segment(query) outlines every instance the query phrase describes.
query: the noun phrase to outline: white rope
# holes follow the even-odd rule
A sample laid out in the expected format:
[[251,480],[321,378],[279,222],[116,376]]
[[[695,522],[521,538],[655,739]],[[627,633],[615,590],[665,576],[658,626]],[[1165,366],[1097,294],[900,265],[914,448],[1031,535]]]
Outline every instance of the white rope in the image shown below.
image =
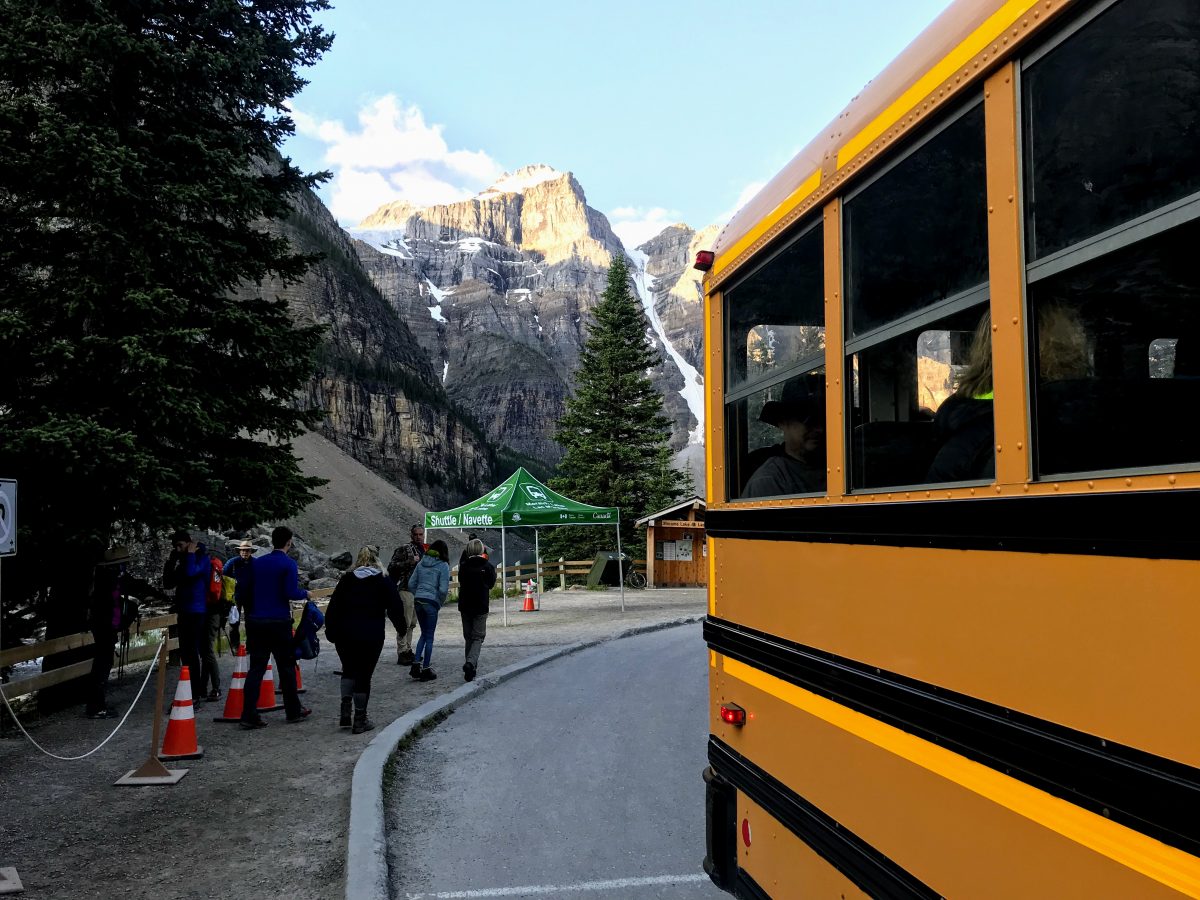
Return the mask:
[[151,675],[155,670],[164,646],[167,642],[165,637],[152,660],[143,684],[121,720],[110,734],[98,746],[84,754],[76,756],[60,756],[45,749],[28,733],[18,718],[1,686],[0,689],[0,698],[20,730],[29,741],[42,753],[57,760],[64,761],[75,761],[83,759],[99,751],[119,732],[143,694]]

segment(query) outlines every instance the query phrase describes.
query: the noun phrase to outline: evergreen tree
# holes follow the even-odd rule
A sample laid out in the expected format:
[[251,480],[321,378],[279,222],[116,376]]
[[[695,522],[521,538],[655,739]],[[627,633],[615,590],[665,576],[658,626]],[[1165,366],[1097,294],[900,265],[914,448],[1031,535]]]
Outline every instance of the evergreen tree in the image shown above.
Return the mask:
[[[662,402],[646,373],[662,361],[647,337],[648,325],[642,308],[631,289],[629,272],[624,257],[617,255],[609,269],[606,290],[594,310],[576,379],[576,391],[558,425],[556,439],[566,450],[551,487],[573,499],[599,506],[620,506],[622,548],[637,558],[645,552],[635,535],[635,520],[668,504],[680,495],[685,482],[682,474],[670,466],[669,438],[671,422],[663,413]],[[606,529],[591,527],[556,528],[547,541],[549,554],[572,559],[589,559],[600,549],[613,549],[613,534]]]
[[[242,525],[291,515],[313,499],[318,480],[301,476],[288,442],[313,421],[312,413],[296,408],[296,394],[310,376],[319,329],[294,326],[283,299],[245,300],[265,276],[296,282],[315,258],[293,253],[286,240],[267,235],[263,222],[287,217],[290,197],[329,176],[303,174],[276,149],[294,127],[285,103],[306,83],[296,72],[318,60],[333,38],[311,22],[324,0],[0,0],[0,216],[5,232],[0,248],[0,475],[20,478],[19,592],[42,592],[48,580],[73,572],[76,602],[98,551],[116,535],[170,527]],[[11,595],[13,567],[5,566],[5,598]]]

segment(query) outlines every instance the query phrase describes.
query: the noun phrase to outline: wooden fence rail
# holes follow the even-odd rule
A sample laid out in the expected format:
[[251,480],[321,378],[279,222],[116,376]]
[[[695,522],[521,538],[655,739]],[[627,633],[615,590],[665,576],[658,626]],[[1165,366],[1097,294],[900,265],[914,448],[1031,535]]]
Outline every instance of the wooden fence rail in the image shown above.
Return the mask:
[[[95,643],[90,631],[54,638],[47,641],[10,648],[0,652],[0,666],[6,666],[89,646]],[[4,684],[0,689],[10,699],[89,675],[93,660],[88,659]],[[174,613],[142,619],[136,634],[168,628],[177,624],[177,618]],[[151,659],[156,655],[159,642],[155,641],[143,646],[130,648],[125,658],[126,664]],[[169,652],[178,648],[178,640],[172,637],[165,648]]]
[[[503,572],[508,581],[521,581],[531,578],[564,578],[568,576],[587,576],[592,570],[595,560],[543,560],[538,564],[536,573],[534,563],[515,564],[507,567],[496,566],[498,582]],[[643,559],[626,560],[626,575],[630,571],[646,572],[646,561]],[[451,589],[458,589],[457,567],[453,567],[451,575]]]

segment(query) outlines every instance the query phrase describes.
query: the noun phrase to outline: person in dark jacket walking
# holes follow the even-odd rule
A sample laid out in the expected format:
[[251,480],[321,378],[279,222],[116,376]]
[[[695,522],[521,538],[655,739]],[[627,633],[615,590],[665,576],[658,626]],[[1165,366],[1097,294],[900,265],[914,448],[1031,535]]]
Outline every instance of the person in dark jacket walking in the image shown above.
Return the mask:
[[89,608],[89,624],[93,639],[93,660],[85,714],[92,719],[111,718],[117,711],[106,703],[106,688],[113,661],[121,619],[124,590],[125,564],[132,558],[124,546],[114,546],[106,552],[95,570]]
[[484,556],[485,548],[481,541],[473,539],[468,542],[465,552],[467,557],[459,566],[459,583],[458,604],[462,622],[465,645],[464,680],[469,682],[473,680],[476,674],[482,644],[485,639],[491,589],[496,583],[496,567]]
[[272,533],[273,552],[253,560],[251,571],[254,582],[254,598],[246,618],[246,633],[250,665],[244,688],[246,697],[240,724],[245,728],[259,728],[267,724],[256,711],[256,702],[270,657],[274,658],[275,682],[282,689],[287,723],[301,723],[313,710],[301,706],[296,685],[296,661],[292,631],[292,616],[290,600],[307,600],[308,592],[298,587],[298,565],[287,553],[292,545],[293,532],[285,526],[277,526]]
[[[208,672],[201,669],[201,659],[206,656],[204,649],[207,636],[207,624],[206,620],[208,587],[211,569],[207,551],[204,545],[193,540],[187,530],[178,530],[171,535],[173,549],[164,568],[163,583],[165,588],[175,588],[175,605],[178,621],[179,652],[182,665],[187,666],[193,678],[198,678],[200,686],[206,683]],[[199,690],[193,700],[198,703],[205,698]],[[215,656],[211,664],[215,665]]]
[[[354,570],[343,575],[335,589],[325,613],[325,636],[334,643],[342,666],[341,689],[340,727],[352,727],[352,733],[359,734],[375,727],[366,714],[372,675],[382,651],[385,639],[385,614],[400,634],[405,631],[404,607],[397,586],[384,574],[377,547],[366,546],[359,551]],[[353,722],[350,716],[353,703]]]
[[439,612],[448,595],[449,581],[448,547],[444,541],[434,541],[409,578],[408,587],[414,596],[415,612],[421,631],[415,650],[416,659],[410,670],[411,677],[424,681],[434,680],[437,676],[430,667],[434,636]]

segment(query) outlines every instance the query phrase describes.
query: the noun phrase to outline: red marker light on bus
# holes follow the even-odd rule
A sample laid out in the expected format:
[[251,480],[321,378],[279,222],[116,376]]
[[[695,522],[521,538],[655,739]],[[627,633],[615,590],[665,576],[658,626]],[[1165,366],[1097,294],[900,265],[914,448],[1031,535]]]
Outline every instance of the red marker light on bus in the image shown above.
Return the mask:
[[697,251],[696,258],[694,264],[695,269],[705,272],[709,271],[713,265],[715,260],[715,253],[712,251]]
[[746,719],[746,714],[744,709],[735,704],[730,703],[728,704],[722,704],[720,708],[720,713],[722,720],[728,724],[739,726],[745,725]]

